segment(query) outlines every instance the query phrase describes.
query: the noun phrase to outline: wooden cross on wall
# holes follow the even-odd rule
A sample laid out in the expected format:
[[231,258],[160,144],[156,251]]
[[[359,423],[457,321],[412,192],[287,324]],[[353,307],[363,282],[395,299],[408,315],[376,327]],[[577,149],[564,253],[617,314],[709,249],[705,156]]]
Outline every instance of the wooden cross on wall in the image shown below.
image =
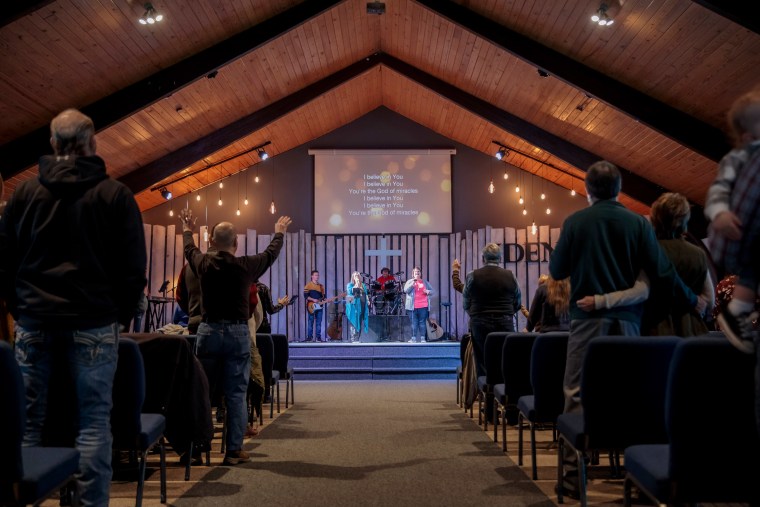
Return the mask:
[[390,267],[387,263],[388,256],[396,256],[400,257],[402,255],[402,251],[398,249],[394,250],[387,249],[387,242],[384,235],[380,240],[378,249],[370,249],[365,251],[365,256],[377,256],[380,264],[377,269],[381,269],[384,267],[388,267],[390,270]]

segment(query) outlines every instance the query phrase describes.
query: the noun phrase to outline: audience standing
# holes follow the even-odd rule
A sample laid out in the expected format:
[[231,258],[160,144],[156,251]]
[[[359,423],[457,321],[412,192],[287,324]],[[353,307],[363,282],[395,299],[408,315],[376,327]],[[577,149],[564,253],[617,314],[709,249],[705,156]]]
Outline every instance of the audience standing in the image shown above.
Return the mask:
[[[698,299],[682,282],[657,242],[653,229],[646,219],[628,210],[617,201],[622,181],[618,167],[606,161],[591,164],[586,175],[585,184],[590,206],[571,215],[565,220],[557,243],[550,259],[550,273],[555,280],[570,277],[571,288],[570,311],[571,324],[564,383],[565,399],[565,412],[581,411],[580,381],[583,357],[588,343],[593,337],[604,335],[639,335],[642,303],[585,312],[575,303],[585,296],[608,293],[632,287],[642,269],[652,278],[662,279],[663,286],[670,284],[672,292],[677,294],[676,303],[686,307],[695,307]],[[564,456],[566,476],[560,486],[570,497],[578,495],[578,471],[574,453],[568,453]]]
[[246,394],[249,382],[251,355],[251,339],[248,327],[250,287],[275,261],[282,247],[284,235],[291,221],[289,217],[282,217],[275,223],[275,233],[270,244],[264,252],[250,256],[234,257],[237,250],[237,236],[233,225],[228,222],[220,222],[212,230],[211,244],[216,251],[204,254],[195,246],[192,234],[194,223],[191,210],[185,208],[180,213],[183,230],[184,251],[191,268],[200,280],[202,320],[197,332],[196,353],[201,361],[222,363],[223,388],[227,409],[227,448],[223,465],[234,465],[249,461],[251,457],[241,448],[246,424]]
[[21,183],[7,204],[0,226],[0,297],[8,300],[17,322],[16,357],[22,371],[27,397],[27,422],[23,445],[32,446],[41,445],[47,405],[50,374],[54,364],[67,364],[76,390],[78,430],[76,445],[81,454],[78,481],[83,505],[108,505],[111,476],[111,427],[112,387],[117,363],[119,329],[127,329],[135,313],[139,296],[146,283],[146,252],[141,215],[131,191],[107,175],[104,161],[96,154],[93,120],[76,110],[69,108],[51,121],[51,139],[54,155],[40,157],[38,177]]

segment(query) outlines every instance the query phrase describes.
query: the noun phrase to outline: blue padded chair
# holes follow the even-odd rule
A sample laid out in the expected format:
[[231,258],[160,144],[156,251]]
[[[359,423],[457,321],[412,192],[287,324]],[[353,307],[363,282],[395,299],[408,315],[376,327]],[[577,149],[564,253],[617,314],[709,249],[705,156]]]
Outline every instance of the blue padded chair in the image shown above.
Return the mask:
[[262,359],[262,367],[265,384],[265,395],[270,395],[270,419],[273,418],[275,394],[277,399],[277,411],[280,412],[279,386],[280,372],[273,369],[274,363],[274,346],[271,334],[265,334],[257,333],[256,344]]
[[[517,424],[518,418],[517,403],[520,397],[533,394],[530,378],[530,361],[532,348],[538,333],[508,333],[501,351],[501,364],[502,382],[494,386],[494,392],[495,402],[502,415],[502,451],[507,452],[506,429],[507,424]],[[497,411],[493,414],[496,418]]]
[[[286,335],[282,334],[271,334],[274,348],[274,359],[273,370],[278,372],[280,380],[286,381],[286,392],[285,407],[289,408],[289,395],[290,397],[290,405],[294,404],[294,372],[293,368],[289,366],[289,343]],[[279,412],[279,392],[278,394],[278,414]]]
[[484,431],[488,431],[488,418],[484,415],[483,402],[485,402],[486,408],[489,404],[493,405],[492,416],[494,427],[494,437],[497,442],[497,423],[496,415],[497,411],[494,401],[494,387],[503,382],[501,354],[508,332],[492,332],[487,335],[484,347],[484,361],[486,372],[486,376],[479,376],[477,380],[478,390],[478,402],[479,423],[482,422]]
[[464,407],[463,382],[462,376],[465,352],[468,344],[471,339],[471,334],[468,333],[463,335],[460,344],[460,365],[457,366],[456,373],[457,377],[456,388],[457,389],[456,398],[457,404],[462,408]]
[[[668,444],[633,445],[625,450],[625,464],[627,472],[624,488],[625,505],[630,505],[632,483],[658,504],[737,503],[760,504],[760,489],[756,486],[760,475],[760,442],[755,422],[754,405],[753,356],[740,353],[724,338],[712,336],[688,338],[678,345],[672,360],[666,394],[665,420],[668,436]],[[719,400],[720,406],[719,416],[726,424],[718,441],[715,434],[716,421],[710,412],[710,403]]]
[[137,343],[130,338],[120,337],[119,344],[119,354],[113,389],[113,407],[111,417],[111,422],[113,437],[113,449],[138,455],[139,461],[138,482],[135,506],[140,507],[142,503],[147,455],[157,444],[160,454],[160,503],[166,503],[166,468],[163,435],[166,424],[165,417],[160,414],[141,414],[142,407],[145,397],[145,374],[143,360]]
[[79,506],[79,500],[75,476],[79,469],[80,453],[72,448],[38,447],[22,447],[22,441],[25,429],[26,417],[26,399],[24,385],[20,369],[15,360],[13,349],[8,343],[0,341],[0,405],[3,415],[0,419],[0,478],[0,505],[37,505],[66,486],[71,494],[72,505]]
[[[587,505],[586,490],[586,467],[583,454],[604,450],[610,452],[611,457],[619,457],[619,452],[629,446],[642,443],[667,443],[664,419],[665,394],[670,361],[674,351],[681,339],[676,337],[640,337],[607,336],[590,339],[584,359],[581,380],[581,391],[582,413],[564,413],[557,418],[558,440],[558,485],[563,484],[563,453],[565,444],[575,451],[578,464],[578,480],[581,506]],[[558,502],[562,503],[562,488],[558,487]],[[617,458],[613,463],[617,471],[619,464]]]
[[533,391],[532,395],[521,396],[518,400],[517,407],[519,411],[518,426],[518,465],[523,466],[523,429],[524,421],[528,420],[531,436],[532,480],[537,480],[535,428],[537,424],[551,424],[554,436],[556,440],[556,419],[563,412],[564,406],[563,384],[567,352],[569,332],[549,332],[536,337],[531,353],[530,366],[530,380]]

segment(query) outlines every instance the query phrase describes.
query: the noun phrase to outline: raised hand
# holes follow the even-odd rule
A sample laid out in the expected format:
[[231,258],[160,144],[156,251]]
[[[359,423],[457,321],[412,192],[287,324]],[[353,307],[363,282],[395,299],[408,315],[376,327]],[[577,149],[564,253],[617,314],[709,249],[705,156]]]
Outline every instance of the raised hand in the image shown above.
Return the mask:
[[460,271],[461,269],[461,262],[457,259],[455,258],[452,263],[452,270]]
[[193,217],[192,210],[188,208],[182,208],[179,212],[179,217],[181,224],[182,222],[183,231],[192,231],[197,220],[197,217]]
[[292,223],[292,219],[288,216],[281,216],[277,221],[275,225],[275,233],[285,233],[288,227]]

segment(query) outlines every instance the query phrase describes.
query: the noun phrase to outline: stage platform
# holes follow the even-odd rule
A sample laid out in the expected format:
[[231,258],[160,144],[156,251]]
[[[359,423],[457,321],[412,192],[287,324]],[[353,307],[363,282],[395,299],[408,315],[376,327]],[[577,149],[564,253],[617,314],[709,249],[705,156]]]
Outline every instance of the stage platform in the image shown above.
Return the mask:
[[291,342],[289,349],[289,364],[293,369],[297,379],[314,380],[357,380],[380,379],[448,379],[455,380],[457,367],[460,363],[459,353],[460,345],[458,341],[444,341],[423,343],[389,342],[373,342],[355,343],[336,341],[332,342]]

